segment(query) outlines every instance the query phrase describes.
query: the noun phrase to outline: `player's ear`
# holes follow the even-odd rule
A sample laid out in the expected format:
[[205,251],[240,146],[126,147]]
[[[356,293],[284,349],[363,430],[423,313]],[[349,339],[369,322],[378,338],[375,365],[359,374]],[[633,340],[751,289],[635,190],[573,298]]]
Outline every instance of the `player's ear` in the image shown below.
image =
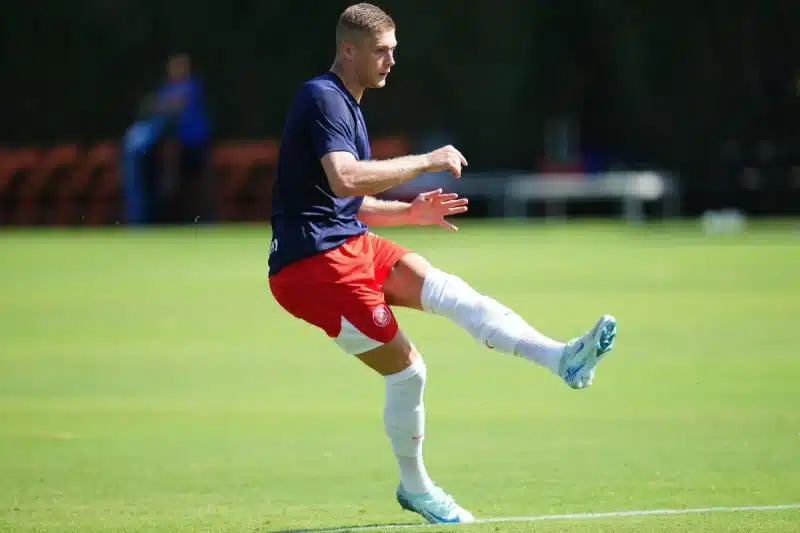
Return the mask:
[[342,40],[339,44],[339,54],[342,58],[346,59],[351,60],[353,56],[353,46],[349,41]]
[[358,50],[362,46],[363,42],[363,37],[356,35],[352,35],[347,39],[342,41],[344,57],[349,60],[355,60]]

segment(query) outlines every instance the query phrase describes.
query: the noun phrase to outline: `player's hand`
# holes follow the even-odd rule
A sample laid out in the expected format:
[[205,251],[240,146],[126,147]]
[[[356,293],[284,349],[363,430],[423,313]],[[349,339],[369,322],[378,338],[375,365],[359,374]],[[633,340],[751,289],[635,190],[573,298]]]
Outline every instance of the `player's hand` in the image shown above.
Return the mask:
[[455,148],[451,144],[428,153],[429,166],[428,170],[433,172],[444,171],[448,171],[457,178],[461,177],[462,166],[467,166],[467,161],[463,155]]
[[465,198],[458,198],[458,194],[454,193],[443,193],[442,189],[435,190],[419,194],[413,201],[410,206],[409,212],[412,223],[422,225],[438,225],[446,229],[453,231],[457,231],[458,227],[445,220],[446,215],[447,216],[465,213],[468,209],[467,205],[469,201]]

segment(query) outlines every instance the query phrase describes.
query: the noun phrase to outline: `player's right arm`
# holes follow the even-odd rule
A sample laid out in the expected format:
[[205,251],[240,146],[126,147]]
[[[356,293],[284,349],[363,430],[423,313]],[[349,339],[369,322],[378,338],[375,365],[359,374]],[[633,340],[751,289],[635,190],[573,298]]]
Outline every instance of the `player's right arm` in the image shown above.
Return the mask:
[[355,145],[355,125],[351,112],[341,95],[333,91],[320,91],[312,96],[313,101],[310,120],[311,135],[315,151],[320,159],[333,193],[340,197],[364,196],[377,194],[412,179],[422,173],[446,170],[460,178],[462,166],[468,164],[462,154],[452,146],[447,146],[426,154],[406,156],[388,160],[377,160],[362,161],[357,158],[358,152]]
[[453,146],[446,146],[428,154],[412,155],[385,160],[358,161],[352,153],[343,151],[329,152],[322,157],[322,164],[334,194],[340,197],[375,195],[412,179],[422,173],[446,170],[460,178],[462,166],[467,164],[465,158]]

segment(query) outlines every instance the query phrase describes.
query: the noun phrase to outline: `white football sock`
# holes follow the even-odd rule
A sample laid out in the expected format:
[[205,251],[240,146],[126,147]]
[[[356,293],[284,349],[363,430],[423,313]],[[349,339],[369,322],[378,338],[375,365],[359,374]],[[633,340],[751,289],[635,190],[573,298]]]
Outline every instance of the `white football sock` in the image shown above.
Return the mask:
[[433,484],[426,471],[422,458],[422,443],[424,436],[424,411],[423,396],[426,379],[426,368],[423,360],[419,357],[413,364],[401,372],[385,376],[386,392],[384,415],[385,430],[390,440],[397,459],[402,486],[410,493],[423,493],[433,489]]
[[422,299],[423,308],[428,312],[445,316],[463,328],[472,336],[481,343],[505,353],[521,356],[545,367],[557,374],[560,359],[565,345],[543,335],[513,311],[490,297],[480,294],[458,277],[434,268],[424,281]]

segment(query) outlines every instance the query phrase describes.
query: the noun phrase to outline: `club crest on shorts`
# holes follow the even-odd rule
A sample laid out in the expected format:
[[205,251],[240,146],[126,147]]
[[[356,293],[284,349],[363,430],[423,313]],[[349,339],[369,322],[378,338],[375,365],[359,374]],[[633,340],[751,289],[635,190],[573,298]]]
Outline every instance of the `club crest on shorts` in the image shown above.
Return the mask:
[[388,326],[391,321],[391,313],[389,309],[385,304],[381,304],[373,309],[372,316],[373,320],[376,325],[380,327],[384,327]]

